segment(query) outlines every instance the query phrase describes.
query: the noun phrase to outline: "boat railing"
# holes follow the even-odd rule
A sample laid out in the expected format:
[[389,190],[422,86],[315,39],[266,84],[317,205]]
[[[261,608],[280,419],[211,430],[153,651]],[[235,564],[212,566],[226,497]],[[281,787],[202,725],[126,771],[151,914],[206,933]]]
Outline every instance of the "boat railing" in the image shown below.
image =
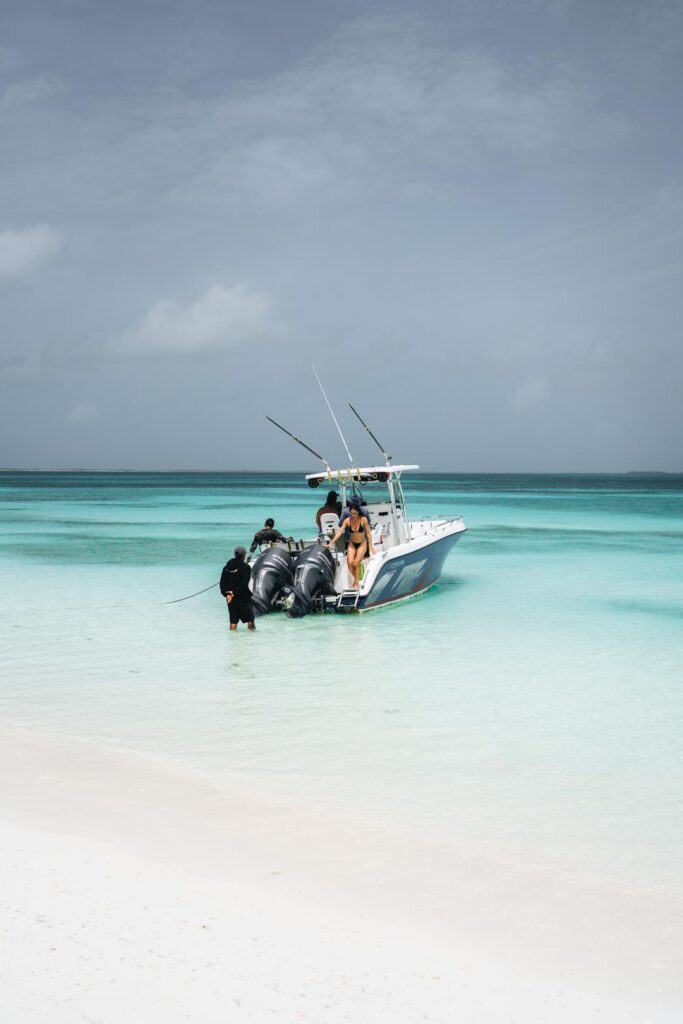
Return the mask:
[[439,526],[444,525],[444,526],[454,522],[464,522],[464,515],[455,515],[453,516],[440,516],[436,517],[432,516],[423,516],[416,519],[411,519],[412,523],[422,523],[429,522],[438,524]]
[[464,523],[464,517],[461,515],[454,516],[442,517],[434,518],[425,516],[411,521],[411,533],[413,537],[423,535],[429,530],[433,533],[443,532],[451,528],[454,523]]

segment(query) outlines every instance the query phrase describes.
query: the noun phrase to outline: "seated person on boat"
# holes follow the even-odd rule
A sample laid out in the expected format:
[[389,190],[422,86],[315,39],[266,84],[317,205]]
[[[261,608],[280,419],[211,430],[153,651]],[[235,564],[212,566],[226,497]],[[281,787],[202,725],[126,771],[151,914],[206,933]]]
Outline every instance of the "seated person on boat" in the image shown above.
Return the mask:
[[327,495],[325,506],[320,507],[316,513],[316,523],[319,529],[321,528],[321,516],[335,514],[339,518],[342,513],[342,507],[341,503],[338,499],[338,493],[334,490],[330,490]]

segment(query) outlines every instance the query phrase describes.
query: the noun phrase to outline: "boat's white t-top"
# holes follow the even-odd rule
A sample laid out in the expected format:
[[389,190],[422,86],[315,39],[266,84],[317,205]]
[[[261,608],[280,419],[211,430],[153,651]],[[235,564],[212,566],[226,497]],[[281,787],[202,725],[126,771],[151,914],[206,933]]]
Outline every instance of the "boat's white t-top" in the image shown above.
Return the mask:
[[402,472],[420,470],[418,465],[386,465],[361,467],[348,467],[309,474],[305,477],[310,487],[315,488],[326,482],[339,487],[342,506],[346,507],[349,499],[359,485],[384,485],[381,495],[363,494],[363,499],[369,511],[373,530],[373,543],[382,545],[385,549],[411,540],[411,530],[407,515],[405,498],[401,484]]
[[378,481],[382,482],[393,477],[400,477],[401,472],[420,470],[418,465],[390,465],[385,465],[369,467],[345,467],[341,469],[329,469],[325,471],[309,474],[304,478],[308,481],[318,481],[309,486],[317,486],[325,480],[332,484],[337,483],[341,485],[345,483]]

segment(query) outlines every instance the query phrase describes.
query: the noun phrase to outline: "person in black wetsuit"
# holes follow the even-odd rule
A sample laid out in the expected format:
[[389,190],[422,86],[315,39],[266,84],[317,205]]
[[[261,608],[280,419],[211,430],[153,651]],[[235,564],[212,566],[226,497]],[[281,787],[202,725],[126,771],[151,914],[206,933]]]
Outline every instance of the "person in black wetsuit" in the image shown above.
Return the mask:
[[265,543],[279,541],[285,543],[287,539],[278,530],[274,529],[274,521],[271,517],[265,520],[264,528],[255,534],[249,550],[252,555],[258,546]]
[[221,593],[226,599],[228,607],[231,631],[236,630],[239,622],[246,623],[249,630],[255,630],[254,613],[254,607],[249,583],[251,575],[251,568],[246,562],[246,549],[242,546],[237,546],[234,551],[234,558],[230,559],[223,568],[219,585]]

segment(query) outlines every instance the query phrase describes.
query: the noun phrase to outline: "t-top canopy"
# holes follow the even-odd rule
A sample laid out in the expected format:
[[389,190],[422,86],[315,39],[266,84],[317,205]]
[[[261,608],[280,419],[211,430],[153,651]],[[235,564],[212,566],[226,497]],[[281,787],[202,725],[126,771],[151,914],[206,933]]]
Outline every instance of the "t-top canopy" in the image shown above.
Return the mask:
[[384,465],[372,467],[346,467],[342,469],[336,469],[305,475],[310,487],[316,487],[326,480],[331,483],[358,482],[358,483],[385,482],[395,475],[399,475],[403,472],[419,470],[419,465]]

